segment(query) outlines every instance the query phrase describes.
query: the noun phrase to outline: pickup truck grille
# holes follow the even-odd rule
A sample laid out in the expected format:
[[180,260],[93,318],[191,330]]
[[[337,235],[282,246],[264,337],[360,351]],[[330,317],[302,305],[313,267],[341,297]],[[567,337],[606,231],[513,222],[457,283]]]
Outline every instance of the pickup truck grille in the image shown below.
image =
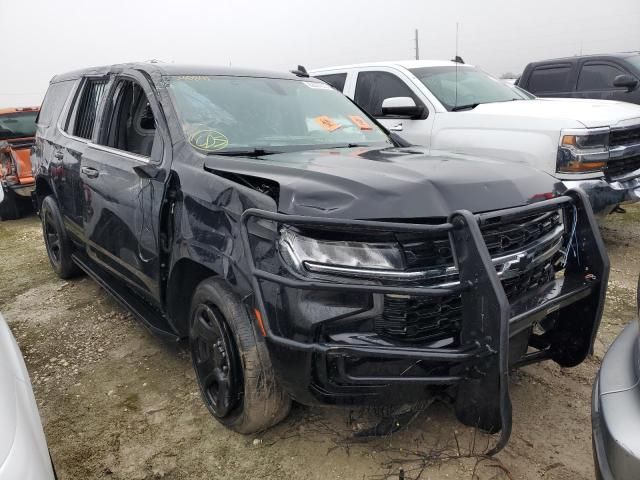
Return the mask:
[[640,169],[640,155],[636,155],[630,157],[619,159],[614,160],[610,160],[607,164],[604,171],[607,178],[614,179],[635,171]]
[[627,145],[634,144],[640,144],[640,126],[637,127],[614,130],[611,131],[609,141],[610,147],[614,147]]
[[[462,301],[460,295],[452,295],[436,298],[420,297],[404,295],[385,295],[382,315],[375,319],[374,327],[376,332],[383,337],[410,342],[431,342],[446,338],[457,338],[460,329]],[[556,239],[549,244],[558,245],[557,232],[563,231],[563,211],[554,211],[541,214],[527,215],[506,223],[498,222],[483,226],[482,233],[492,258],[496,259],[514,253],[529,250],[539,245],[544,245],[543,241],[551,236]],[[540,262],[535,262],[526,270],[503,277],[502,282],[507,297],[512,301],[553,279],[558,268],[557,263],[562,254],[559,247],[554,246],[551,250],[552,254]],[[448,240],[433,240],[420,244],[415,240],[402,242],[407,259],[412,258],[415,267],[433,267],[435,263],[425,264],[425,262],[439,262],[438,265],[453,265],[453,257]],[[430,248],[436,248],[437,251],[428,252]]]

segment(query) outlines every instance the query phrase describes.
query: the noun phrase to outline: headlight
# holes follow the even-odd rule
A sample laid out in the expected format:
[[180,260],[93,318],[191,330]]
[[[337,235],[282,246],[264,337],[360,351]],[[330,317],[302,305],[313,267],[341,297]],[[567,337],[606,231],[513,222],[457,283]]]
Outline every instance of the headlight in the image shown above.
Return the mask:
[[577,129],[565,130],[561,131],[560,144],[558,148],[557,163],[556,169],[558,173],[588,173],[602,171],[606,165],[606,163],[609,158],[609,128],[598,128],[596,129]]
[[299,273],[304,274],[309,272],[355,276],[369,276],[376,277],[401,272],[405,267],[405,262],[399,244],[394,242],[364,242],[316,239],[302,235],[288,228],[281,228],[279,243],[280,252],[284,259]]

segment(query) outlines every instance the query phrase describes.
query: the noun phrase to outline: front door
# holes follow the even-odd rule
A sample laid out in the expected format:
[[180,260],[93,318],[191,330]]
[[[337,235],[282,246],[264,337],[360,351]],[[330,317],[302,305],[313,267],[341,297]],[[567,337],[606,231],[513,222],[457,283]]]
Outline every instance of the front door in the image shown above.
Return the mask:
[[96,142],[89,145],[82,162],[81,173],[86,192],[84,211],[84,229],[89,257],[100,266],[121,279],[154,304],[159,302],[159,288],[160,270],[158,237],[159,213],[163,198],[166,178],[162,169],[165,158],[162,132],[167,130],[157,128],[159,115],[159,106],[155,101],[151,90],[145,80],[134,75],[116,77],[105,103],[104,112]]
[[[433,122],[433,108],[429,109],[424,100],[416,90],[397,74],[389,71],[375,70],[358,71],[355,88],[354,101],[389,130],[394,132],[413,144],[429,147],[431,130]],[[399,116],[385,116],[382,112],[382,104],[385,99],[393,97],[408,97],[413,99],[416,105],[425,107],[425,118],[415,119]]]

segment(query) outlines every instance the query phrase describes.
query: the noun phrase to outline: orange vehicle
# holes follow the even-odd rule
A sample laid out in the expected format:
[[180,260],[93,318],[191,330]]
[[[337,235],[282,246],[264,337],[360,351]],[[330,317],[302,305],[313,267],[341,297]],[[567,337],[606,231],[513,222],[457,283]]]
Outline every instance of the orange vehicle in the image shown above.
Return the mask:
[[32,208],[31,199],[31,194],[35,186],[30,159],[31,149],[34,143],[36,127],[35,121],[39,111],[39,107],[26,107],[24,108],[8,108],[0,109],[0,181],[2,188],[0,195],[0,218],[4,220],[18,218],[27,209]]

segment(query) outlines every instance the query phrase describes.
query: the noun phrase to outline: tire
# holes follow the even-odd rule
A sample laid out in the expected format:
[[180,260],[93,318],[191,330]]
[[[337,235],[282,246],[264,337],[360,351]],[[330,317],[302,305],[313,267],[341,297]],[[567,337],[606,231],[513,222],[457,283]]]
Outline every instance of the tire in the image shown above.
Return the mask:
[[4,199],[0,205],[0,219],[4,221],[7,220],[14,220],[20,218],[20,210],[18,202],[17,196],[14,191],[8,190],[4,190]]
[[291,401],[276,379],[265,343],[257,336],[245,307],[224,282],[214,278],[208,278],[198,285],[192,299],[190,314],[189,342],[192,361],[203,400],[211,414],[223,425],[242,434],[256,433],[267,429],[283,420],[289,413]]
[[55,198],[51,194],[42,201],[40,212],[42,224],[44,240],[47,252],[52,268],[59,277],[63,279],[69,279],[79,274],[80,270],[72,260],[71,256],[72,252],[72,245],[65,230],[63,220]]

